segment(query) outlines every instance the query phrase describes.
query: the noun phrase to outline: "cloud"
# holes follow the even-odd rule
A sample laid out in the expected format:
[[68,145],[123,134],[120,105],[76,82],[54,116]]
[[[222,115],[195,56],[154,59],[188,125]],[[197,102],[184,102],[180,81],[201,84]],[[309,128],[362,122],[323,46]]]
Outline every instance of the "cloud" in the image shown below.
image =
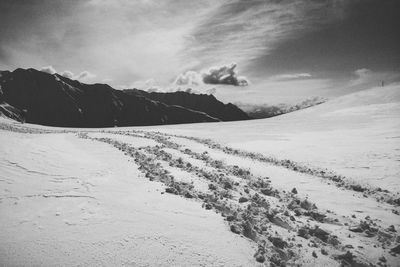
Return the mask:
[[192,71],[188,71],[179,75],[174,81],[174,85],[179,86],[200,86],[206,84],[220,84],[238,86],[246,86],[250,83],[247,78],[243,76],[238,76],[236,70],[237,64],[231,63],[233,64],[216,67],[212,67],[207,70],[199,71],[201,72]]
[[70,71],[64,71],[61,75],[67,78],[72,79],[73,79],[73,75],[74,76],[72,72]]
[[312,76],[311,74],[307,73],[296,73],[292,74],[282,74],[274,76],[273,76],[269,79],[276,80],[287,80],[298,79],[311,78]]
[[180,86],[180,85],[197,86],[203,84],[203,79],[201,73],[199,73],[195,71],[188,71],[186,72],[181,74],[175,79],[174,84]]
[[45,72],[49,74],[55,74],[56,72],[56,70],[51,66],[45,66],[41,68],[40,71]]
[[360,68],[362,69],[358,69],[353,72],[353,78],[354,79],[350,80],[349,86],[356,86],[363,85],[370,82],[372,80],[378,78],[374,72],[369,69],[365,68]]
[[358,69],[354,71],[354,73],[357,77],[357,80],[364,79],[369,76],[372,72],[371,70],[366,68],[361,68],[363,69]]
[[[61,73],[62,74],[60,75],[73,80],[86,81],[90,81],[94,78],[97,76],[93,74],[88,71],[83,71],[80,73],[76,75],[72,72],[68,70],[66,70]],[[56,74],[57,72],[51,65],[49,66],[45,66],[40,69],[40,71],[50,74]]]
[[215,95],[217,93],[217,89],[216,88],[213,88],[206,90],[206,93],[210,95]]
[[123,85],[118,85],[117,88],[123,89],[134,88],[142,90],[155,92],[160,91],[161,91],[162,88],[160,87],[155,79],[152,78],[147,80],[142,80],[136,81],[132,83]]
[[[0,67],[6,69],[13,69],[19,67],[43,66],[48,62],[61,62],[65,67],[56,65],[61,71],[68,68],[76,74],[77,69],[89,69],[98,76],[112,78],[114,84],[128,84],[133,80],[156,76],[163,83],[168,83],[173,76],[191,67],[196,58],[188,58],[181,60],[179,56],[185,49],[185,41],[199,21],[204,19],[203,15],[215,7],[214,0],[195,0],[191,1],[173,0],[158,1],[154,0],[140,0],[136,1],[122,0],[109,1],[103,0],[67,1],[58,0],[50,1],[46,0],[35,3],[28,1],[17,2],[12,0],[1,0],[0,8]],[[108,16],[98,16],[106,12]],[[89,75],[81,78],[90,79]]]
[[83,71],[80,73],[76,75],[70,71],[67,70],[63,72],[62,71],[61,75],[67,78],[75,80],[83,81],[87,81],[92,79],[97,76],[93,74],[88,71]]
[[188,71],[179,75],[171,85],[163,86],[159,85],[155,79],[149,79],[145,81],[137,81],[128,85],[120,85],[116,88],[122,89],[131,88],[135,88],[149,92],[164,92],[164,93],[181,91],[190,93],[195,94],[203,94],[214,95],[217,93],[217,89],[215,87],[211,87],[203,82],[203,76],[201,72],[192,71]]
[[78,75],[77,75],[76,79],[79,80],[91,79],[97,76],[93,74],[88,71],[84,71],[82,72]]
[[[376,71],[394,69],[398,60],[398,49],[394,41],[397,36],[394,25],[397,12],[392,12],[400,1],[392,0],[387,1],[311,0],[288,1],[268,0],[162,0],[117,0],[113,1],[103,0],[66,1],[59,0],[29,1],[1,0],[0,7],[0,69],[12,69],[18,67],[42,66],[52,62],[62,62],[63,66],[56,65],[60,70],[69,69],[76,74],[80,70],[91,70],[102,82],[102,77],[112,77],[112,85],[129,84],[133,81],[155,77],[160,84],[167,86],[176,75],[190,69],[199,71],[203,66],[219,66],[232,61],[237,62],[240,68],[251,80],[253,85],[277,73],[308,72],[318,75],[319,70],[335,78],[337,69],[348,79],[349,73],[363,65]],[[202,76],[191,75],[182,78],[182,83],[196,84],[202,82]],[[370,19],[370,11],[375,11],[374,21]],[[89,75],[83,75],[80,79],[89,80]],[[309,41],[299,45],[301,38]],[[339,25],[331,30],[330,23]],[[344,37],[337,40],[338,34]],[[276,57],[263,57],[269,54]],[[343,22],[348,17],[352,19]]]
[[389,84],[397,82],[400,80],[400,74],[397,72],[387,72],[376,71],[366,68],[361,68],[352,72],[352,78],[348,82],[345,87],[349,90],[359,90],[368,89],[372,87],[389,85]]
[[236,71],[235,69],[237,65],[237,64],[233,63],[230,65],[226,66],[216,67],[210,68],[207,72],[203,73],[203,82],[207,84],[222,84],[238,86],[246,86],[250,83],[249,82],[246,77],[242,76],[238,76]]
[[299,1],[251,0],[232,0],[220,2],[214,11],[209,13],[206,18],[197,25],[187,42],[187,47],[185,57],[192,56],[198,59],[200,64],[219,64],[228,60],[234,60],[247,69],[252,65],[254,60],[264,55],[272,53],[283,41],[296,38],[306,33],[318,30],[335,21],[339,20],[343,17],[349,1],[340,0],[314,1],[303,0]]

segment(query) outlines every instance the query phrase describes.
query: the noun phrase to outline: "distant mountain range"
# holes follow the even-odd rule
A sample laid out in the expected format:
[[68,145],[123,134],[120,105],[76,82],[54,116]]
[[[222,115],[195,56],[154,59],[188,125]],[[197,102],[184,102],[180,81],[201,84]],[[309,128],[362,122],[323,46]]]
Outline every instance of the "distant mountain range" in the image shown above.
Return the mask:
[[292,112],[310,107],[321,104],[327,101],[327,99],[320,97],[315,97],[304,100],[300,103],[293,105],[284,104],[272,105],[257,105],[241,104],[237,104],[252,118],[257,119],[268,118],[281,115]]
[[230,103],[225,104],[217,100],[213,95],[203,94],[195,94],[182,91],[165,93],[159,92],[150,92],[134,89],[129,90],[124,90],[127,94],[144,96],[144,97],[170,105],[178,105],[190,109],[204,112],[213,117],[218,118],[223,121],[227,121],[246,120],[250,118],[246,113],[236,106]]
[[95,127],[136,126],[206,122],[245,120],[250,118],[247,114],[233,104],[224,104],[211,95],[198,95],[185,92],[163,93],[150,93],[136,89],[124,90],[117,90],[105,84],[85,84],[78,81],[69,79],[57,74],[50,74],[33,69],[17,69],[13,71],[0,71],[0,113],[15,120],[42,125],[66,127]]

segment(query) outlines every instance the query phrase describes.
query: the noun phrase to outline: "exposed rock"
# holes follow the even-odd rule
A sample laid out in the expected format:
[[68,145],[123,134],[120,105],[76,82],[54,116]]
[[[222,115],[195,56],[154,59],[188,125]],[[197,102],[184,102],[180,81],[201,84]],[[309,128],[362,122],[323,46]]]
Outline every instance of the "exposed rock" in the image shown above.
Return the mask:
[[291,230],[292,228],[288,222],[281,216],[280,215],[276,215],[274,216],[270,216],[269,219],[272,223],[286,229]]
[[300,202],[300,207],[304,209],[309,211],[313,209],[317,209],[316,208],[315,204],[314,204],[309,201],[307,200],[309,199],[306,199]]
[[231,183],[232,182],[226,181],[224,183],[224,187],[223,185],[224,189],[229,190],[227,189],[232,189],[233,187]]
[[309,234],[308,228],[304,227],[303,227],[299,229],[297,233],[299,234],[297,235],[306,239],[308,239],[310,235]]
[[248,201],[249,200],[245,197],[240,197],[239,199],[239,203],[243,203]]
[[288,246],[288,243],[280,238],[281,237],[270,237],[268,238],[271,243],[276,247],[281,248],[279,249],[283,249]]
[[355,191],[358,192],[363,192],[367,190],[367,189],[363,187],[360,185],[350,185],[350,188]]
[[346,265],[352,266],[354,258],[355,258],[353,254],[349,251],[348,250],[345,254],[339,255],[336,256],[337,259],[342,261],[343,264],[348,264]]
[[277,254],[273,254],[269,259],[271,263],[271,266],[285,266],[285,265],[282,260],[280,256]]
[[357,226],[349,228],[349,231],[357,233],[360,233],[364,231],[360,226]]
[[328,238],[330,234],[324,230],[318,227],[313,228],[315,229],[311,229],[310,228],[309,233],[312,235],[316,237],[325,242],[327,242]]
[[395,254],[400,254],[400,245],[397,245],[397,246],[391,249],[390,251]]
[[270,196],[274,196],[275,193],[273,189],[269,188],[262,188],[261,190],[260,188],[260,192],[265,195]]
[[260,254],[256,254],[255,258],[257,262],[264,263],[265,262],[265,258],[264,255]]
[[208,187],[210,190],[215,190],[218,188],[213,184],[209,184]]
[[188,191],[189,192],[187,192],[183,195],[187,198],[193,198],[194,197],[193,194]]
[[392,232],[396,232],[396,230],[394,226],[395,225],[391,225],[388,227],[388,231]]
[[205,206],[206,211],[207,210],[211,210],[212,209],[212,205],[210,203],[206,203]]
[[240,226],[236,225],[237,224],[232,224],[230,227],[230,229],[233,233],[238,234],[242,233],[241,232],[241,230]]
[[232,215],[228,215],[230,216],[227,216],[226,220],[227,218],[227,221],[232,221],[236,219],[236,217]]
[[376,235],[378,231],[379,230],[375,227],[374,226],[373,222],[370,221],[367,217],[365,221],[360,221],[359,225],[349,228],[349,230],[353,232],[360,233],[364,232],[366,233],[368,237],[372,237]]
[[309,216],[315,220],[319,222],[323,222],[326,217],[327,216],[319,212],[315,211],[308,211],[304,213],[304,215]]
[[391,202],[394,202],[392,203],[398,206],[400,206],[400,198],[396,198],[398,199],[395,199]]
[[176,189],[172,187],[169,187],[165,189],[166,194],[167,193],[174,194],[178,194],[177,190]]
[[253,240],[255,239],[257,234],[256,233],[253,228],[253,227],[249,221],[247,221],[242,224],[243,230],[243,235],[248,238]]

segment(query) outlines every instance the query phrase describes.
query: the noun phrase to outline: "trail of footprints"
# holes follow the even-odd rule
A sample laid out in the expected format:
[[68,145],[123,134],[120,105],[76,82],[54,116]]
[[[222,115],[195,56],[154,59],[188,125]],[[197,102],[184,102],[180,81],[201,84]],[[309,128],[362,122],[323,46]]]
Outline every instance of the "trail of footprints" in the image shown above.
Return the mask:
[[[300,265],[310,265],[305,255],[310,254],[317,259],[329,259],[318,262],[323,264],[332,260],[344,266],[388,266],[386,257],[397,257],[388,262],[395,263],[400,252],[400,238],[393,226],[383,229],[377,220],[368,217],[358,222],[350,218],[343,218],[330,211],[323,212],[308,200],[299,198],[295,189],[290,192],[276,190],[270,184],[268,177],[255,177],[250,171],[212,159],[207,153],[196,153],[169,140],[171,137],[182,138],[196,142],[227,154],[251,159],[271,164],[314,176],[328,179],[339,187],[357,192],[367,197],[373,197],[379,202],[386,202],[394,206],[394,214],[399,214],[400,199],[399,195],[379,188],[367,188],[350,182],[345,177],[323,169],[310,168],[289,160],[280,160],[260,154],[229,148],[207,139],[136,130],[124,131],[102,131],[103,133],[116,134],[151,139],[157,142],[158,146],[137,147],[108,138],[90,138],[90,133],[74,130],[51,130],[35,129],[19,125],[0,124],[1,130],[32,134],[65,133],[74,133],[83,138],[109,143],[133,158],[148,179],[162,182],[167,186],[166,192],[203,202],[203,207],[221,214],[226,220],[232,232],[246,237],[258,244],[258,249],[254,256],[257,261],[267,263],[271,266]],[[182,170],[208,183],[208,191],[198,190],[193,183],[178,181],[165,167],[167,163],[169,167]],[[353,236],[364,241],[358,250],[353,250],[352,246],[345,243]],[[382,255],[377,262],[367,255],[371,247],[382,250]],[[179,157],[179,153],[203,163],[203,166],[197,166]],[[338,236],[333,235],[323,227],[337,224],[340,231],[335,231]],[[171,150],[177,153],[166,153]]]
[[400,206],[400,195],[378,187],[368,186],[362,185],[351,180],[344,176],[327,169],[306,166],[297,162],[286,159],[278,159],[258,153],[250,152],[223,146],[210,139],[205,139],[181,135],[170,135],[163,133],[157,132],[157,134],[167,137],[174,137],[181,138],[193,141],[213,149],[221,151],[227,154],[237,156],[275,165],[292,170],[296,172],[307,174],[328,180],[339,187],[357,192],[362,193],[364,197],[374,197],[379,202],[384,202],[396,206]]
[[[334,261],[344,266],[370,266],[375,264],[386,266],[386,259],[383,255],[378,262],[372,262],[362,253],[363,249],[351,250],[352,247],[346,244],[346,240],[355,235],[360,239],[373,239],[371,246],[381,245],[386,256],[394,256],[398,253],[400,239],[394,227],[383,229],[374,220],[370,218],[357,222],[338,216],[330,211],[322,211],[307,199],[303,199],[298,196],[295,188],[290,192],[280,191],[273,188],[268,177],[259,177],[254,175],[248,170],[216,160],[209,156],[207,152],[197,153],[170,140],[169,136],[157,132],[132,131],[103,131],[107,137],[91,137],[89,132],[78,133],[79,137],[110,144],[134,159],[139,168],[149,180],[163,182],[166,186],[166,193],[175,194],[190,199],[201,201],[204,208],[219,213],[224,217],[233,233],[243,235],[257,244],[258,248],[254,255],[256,261],[260,263],[268,263],[272,266],[305,265],[309,262],[310,256],[322,262]],[[166,163],[171,168],[176,168],[208,183],[208,191],[200,190],[192,182],[184,181],[178,181],[171,172],[166,169]],[[137,147],[108,137],[116,134],[153,140],[157,142],[156,146]],[[336,225],[343,230],[343,225],[354,224],[339,236],[334,235],[324,229],[324,225]],[[180,138],[188,138],[215,148],[219,148],[226,153],[240,153],[240,151],[226,149],[210,141],[186,137]]]

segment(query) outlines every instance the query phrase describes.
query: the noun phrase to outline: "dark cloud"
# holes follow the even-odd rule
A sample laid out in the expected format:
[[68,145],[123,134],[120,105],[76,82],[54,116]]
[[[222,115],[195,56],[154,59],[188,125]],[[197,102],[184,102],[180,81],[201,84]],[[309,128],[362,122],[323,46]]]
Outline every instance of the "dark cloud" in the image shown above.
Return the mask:
[[280,44],[275,49],[253,61],[251,70],[259,76],[264,76],[268,74],[278,74],[284,72],[296,72],[317,73],[328,78],[349,78],[349,74],[361,67],[372,69],[376,71],[400,71],[400,32],[398,26],[398,21],[400,17],[400,0],[365,0],[363,1],[348,1],[343,18],[321,28],[285,41]]
[[197,56],[200,65],[212,65],[233,60],[241,65],[247,67],[248,63],[278,46],[283,41],[294,38],[300,34],[318,29],[334,21],[340,20],[345,14],[346,7],[351,0],[300,0],[296,1],[280,0],[229,0],[219,5],[217,10],[213,12],[197,26],[188,40],[187,54]]
[[66,2],[70,1],[54,0],[46,0],[40,1],[36,0],[26,1],[2,0],[0,3],[0,25],[3,25],[0,28],[0,42],[7,42],[14,41],[37,35],[45,35],[47,30],[52,26],[51,24],[58,18],[63,17],[69,14],[72,4]]
[[[71,13],[75,1],[49,0],[0,0],[0,62],[11,68],[22,67],[32,67],[36,66],[42,62],[55,62],[52,57],[57,55],[55,51],[65,46],[64,29],[68,29],[66,19]],[[54,29],[58,27],[59,31]]]
[[226,66],[216,67],[210,68],[207,72],[203,73],[203,82],[207,84],[222,84],[238,86],[246,86],[249,84],[248,79],[242,76],[238,76],[236,70],[235,70],[237,66],[234,62],[233,64]]

